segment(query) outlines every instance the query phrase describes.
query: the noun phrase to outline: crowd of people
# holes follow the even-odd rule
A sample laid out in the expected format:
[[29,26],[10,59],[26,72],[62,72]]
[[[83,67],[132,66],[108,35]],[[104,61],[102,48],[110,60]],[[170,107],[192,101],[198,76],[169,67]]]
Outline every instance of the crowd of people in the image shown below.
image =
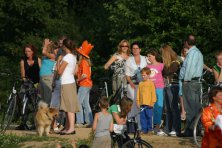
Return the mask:
[[[152,48],[148,49],[145,56],[141,55],[141,45],[137,42],[130,43],[126,40],[120,41],[117,52],[112,56],[104,66],[105,70],[114,67],[112,82],[112,89],[114,94],[123,85],[127,93],[120,102],[109,107],[109,103],[107,98],[103,98],[99,101],[99,105],[101,112],[95,114],[94,120],[89,102],[90,91],[93,85],[91,78],[91,63],[89,55],[94,46],[86,41],[83,42],[80,48],[77,48],[73,41],[64,36],[61,37],[58,42],[53,42],[48,39],[44,39],[41,59],[36,56],[36,50],[34,46],[29,44],[24,47],[24,58],[20,61],[21,73],[23,79],[29,78],[35,83],[39,83],[41,95],[41,99],[48,103],[50,107],[54,107],[61,111],[59,120],[54,120],[52,124],[52,128],[55,132],[59,131],[58,124],[65,127],[60,131],[60,135],[75,134],[75,127],[91,127],[95,132],[95,137],[93,147],[110,147],[111,143],[110,132],[114,131],[113,124],[121,125],[125,125],[128,118],[135,116],[142,134],[146,134],[153,133],[160,136],[166,135],[175,136],[188,137],[193,136],[194,121],[195,117],[201,109],[200,99],[201,91],[201,85],[200,80],[204,69],[214,73],[216,83],[221,82],[222,78],[221,70],[222,66],[222,52],[218,52],[216,56],[218,62],[212,69],[206,66],[203,61],[203,55],[196,45],[196,40],[193,35],[189,35],[184,41],[184,46],[181,52],[181,56],[178,56],[171,46],[167,44],[162,45],[159,50]],[[211,144],[216,144],[221,140],[221,131],[217,126],[215,127],[214,122],[210,123],[211,119],[209,113],[216,119],[218,115],[222,115],[222,102],[220,97],[221,89],[217,88],[213,93],[211,98],[212,102],[212,106],[205,111],[202,118],[208,138],[204,137],[204,146]],[[164,129],[161,129],[162,116],[164,107],[166,107],[166,125]],[[181,130],[181,120],[186,120],[184,131]]]

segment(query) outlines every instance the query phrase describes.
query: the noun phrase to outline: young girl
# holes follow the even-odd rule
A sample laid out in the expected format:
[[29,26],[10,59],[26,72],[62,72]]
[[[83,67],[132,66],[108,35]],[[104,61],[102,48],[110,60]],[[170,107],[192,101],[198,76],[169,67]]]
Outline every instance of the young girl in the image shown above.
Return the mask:
[[178,96],[179,90],[179,81],[180,63],[178,60],[178,57],[174,50],[169,45],[165,44],[160,49],[164,65],[164,67],[163,74],[168,83],[167,84],[164,89],[164,95],[165,103],[167,110],[167,128],[170,136],[180,135],[181,125],[180,115],[180,111],[178,106],[179,100],[179,94]]
[[162,73],[164,66],[164,64],[157,61],[158,56],[159,56],[156,50],[154,49],[150,49],[147,53],[148,60],[152,63],[147,65],[147,67],[151,69],[150,79],[154,82],[156,90],[157,100],[154,106],[154,117],[153,122],[155,126],[154,131],[154,133],[160,136],[165,134],[164,132],[160,130],[160,126],[162,117],[163,103],[163,93],[164,83]]
[[204,108],[201,119],[203,124],[205,128],[205,131],[204,136],[202,140],[202,148],[207,148],[212,147],[214,148],[219,147],[217,148],[221,147],[222,137],[222,131],[219,127],[215,125],[215,122],[218,116],[218,115],[222,115],[222,87],[219,86],[213,87],[210,92],[210,102],[212,102],[208,107]]
[[[76,115],[76,127],[80,127],[83,126],[84,122],[86,122],[85,128],[86,127],[92,126],[93,118],[92,113],[89,102],[89,97],[90,91],[92,87],[91,72],[91,63],[89,55],[90,52],[94,46],[88,43],[88,41],[84,41],[82,44],[81,48],[78,51],[80,56],[79,58],[79,62],[77,76],[78,76],[77,83],[80,86],[78,90],[78,97],[80,108],[80,113],[79,111]],[[84,111],[83,113],[83,109],[84,107]],[[85,121],[84,119],[85,117]]]
[[97,147],[106,148],[110,148],[111,146],[111,141],[110,132],[114,131],[113,130],[113,121],[112,116],[107,110],[109,103],[107,98],[104,97],[99,100],[99,106],[101,110],[101,112],[95,114],[94,120],[93,122],[93,126],[92,128],[95,133],[95,136],[93,141],[92,148],[99,148]]
[[216,54],[217,64],[213,66],[213,71],[216,83],[222,82],[222,71],[221,73],[222,65],[222,51],[221,51]]
[[126,119],[128,114],[131,110],[133,103],[134,102],[130,99],[126,97],[123,97],[120,102],[119,105],[115,104],[114,104],[111,106],[110,107],[108,110],[108,112],[112,114],[114,120],[114,124],[115,123],[119,125],[125,125],[126,123]]
[[136,98],[138,108],[140,108],[141,107],[145,109],[141,112],[140,113],[140,121],[142,130],[140,131],[144,134],[148,133],[148,132],[153,130],[152,125],[153,111],[153,107],[156,101],[156,95],[154,83],[150,80],[149,79],[149,75],[151,74],[151,70],[148,68],[146,67],[141,70],[141,74],[143,79],[143,81],[139,83],[138,89],[137,92],[137,100]]

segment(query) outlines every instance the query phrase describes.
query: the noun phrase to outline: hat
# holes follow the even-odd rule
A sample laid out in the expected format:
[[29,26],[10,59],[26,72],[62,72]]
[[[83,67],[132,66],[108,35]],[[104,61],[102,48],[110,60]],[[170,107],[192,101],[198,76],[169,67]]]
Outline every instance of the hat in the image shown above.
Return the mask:
[[87,58],[89,58],[89,56],[88,56],[90,52],[94,46],[91,44],[87,42],[89,41],[85,40],[82,44],[82,46],[78,49],[77,50],[79,53]]

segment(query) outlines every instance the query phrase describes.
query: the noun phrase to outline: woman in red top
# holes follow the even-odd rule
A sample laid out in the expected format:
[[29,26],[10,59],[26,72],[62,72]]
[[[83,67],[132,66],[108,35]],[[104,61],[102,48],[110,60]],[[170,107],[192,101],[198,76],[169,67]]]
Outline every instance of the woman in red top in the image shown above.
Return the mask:
[[[92,87],[91,72],[91,64],[89,54],[93,47],[93,45],[89,44],[88,41],[84,41],[82,44],[82,45],[78,51],[80,56],[79,59],[78,71],[77,75],[78,79],[77,80],[78,85],[80,86],[78,90],[78,96],[80,107],[80,112],[76,113],[76,127],[83,127],[84,122],[86,122],[85,127],[90,127],[92,124],[93,120],[92,113],[89,102],[89,97],[90,91]],[[83,109],[84,107],[84,111],[83,113]],[[85,117],[85,121],[84,119]]]
[[203,124],[205,128],[205,131],[204,136],[202,140],[202,148],[218,148],[222,146],[222,132],[220,128],[216,125],[215,126],[216,117],[217,119],[218,115],[222,115],[222,87],[217,86],[217,87],[212,88],[211,92],[210,93],[210,100],[212,103],[207,107],[203,110],[203,113],[201,119]]

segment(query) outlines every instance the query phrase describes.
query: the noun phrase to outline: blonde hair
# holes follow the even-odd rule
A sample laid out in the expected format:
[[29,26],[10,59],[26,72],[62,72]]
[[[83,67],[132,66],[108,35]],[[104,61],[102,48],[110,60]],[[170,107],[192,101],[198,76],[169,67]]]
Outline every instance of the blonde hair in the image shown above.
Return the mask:
[[[88,58],[80,54],[78,55],[82,57],[82,59],[85,59],[88,63],[90,67],[92,66],[92,62],[91,62],[90,58]],[[78,63],[81,61],[80,59]]]
[[127,55],[129,56],[131,52],[130,49],[130,45],[128,41],[124,39],[120,41],[120,44],[119,42],[117,49],[118,47],[118,51],[117,51],[120,55],[122,52],[122,48],[120,47],[124,44],[122,43],[126,43],[128,46]]
[[172,47],[166,44],[164,44],[161,48],[160,50],[162,55],[163,62],[166,67],[169,67],[172,61],[174,61],[178,59],[177,56],[176,52],[171,48]]
[[221,55],[222,55],[222,50],[218,51],[216,51],[215,56],[216,58]]

